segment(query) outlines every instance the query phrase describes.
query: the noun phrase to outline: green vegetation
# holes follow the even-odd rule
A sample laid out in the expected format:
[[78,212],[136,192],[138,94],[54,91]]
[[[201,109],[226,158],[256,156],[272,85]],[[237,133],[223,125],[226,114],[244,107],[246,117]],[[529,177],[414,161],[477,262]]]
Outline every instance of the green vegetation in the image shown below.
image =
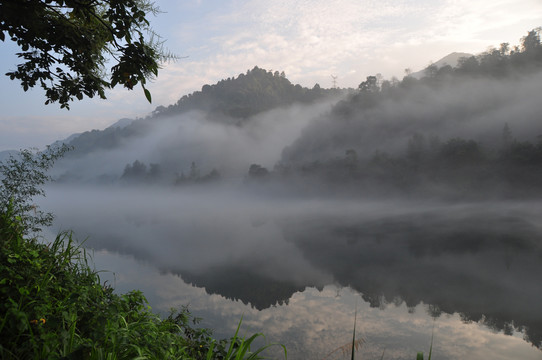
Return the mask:
[[37,237],[27,235],[39,231],[42,226],[50,224],[53,215],[38,212],[32,204],[32,197],[45,194],[41,187],[49,178],[45,173],[67,148],[45,152],[22,151],[19,157],[11,157],[5,164],[0,163],[0,294],[3,300],[0,304],[0,358],[5,359],[208,359],[259,359],[261,353],[274,344],[251,350],[252,342],[263,335],[258,333],[248,338],[238,337],[241,321],[235,334],[230,340],[215,340],[210,330],[196,327],[198,319],[193,318],[186,307],[173,312],[165,319],[153,313],[142,293],[135,291],[120,295],[115,293],[113,288],[101,283],[98,272],[92,269],[85,249],[74,241],[71,232],[60,233],[50,244],[41,243]]
[[[139,83],[142,87],[147,100],[151,101],[150,92],[145,88],[146,81],[157,75],[160,61],[174,57],[170,55],[165,55],[161,49],[161,43],[154,40],[156,37],[149,27],[148,14],[156,14],[158,10],[153,3],[146,0],[110,0],[88,1],[42,0],[19,1],[8,0],[0,3],[0,40],[5,41],[6,37],[17,44],[23,50],[16,56],[25,61],[17,66],[17,70],[6,73],[13,80],[18,79],[25,91],[38,85],[45,91],[46,104],[59,101],[61,108],[69,108],[69,103],[75,99],[81,100],[85,96],[92,98],[97,95],[105,100],[105,90],[120,84],[131,90]],[[108,75],[105,66],[107,62],[113,62]]]
[[[495,116],[494,112],[503,110],[495,102],[514,99],[508,95],[489,101],[481,97],[477,104],[449,101],[451,93],[458,94],[470,86],[490,94],[492,86],[511,85],[530,75],[538,74],[542,66],[541,27],[530,31],[521,40],[521,45],[513,47],[505,44],[474,57],[462,58],[456,67],[446,66],[438,68],[434,65],[427,68],[420,79],[407,75],[401,80],[384,80],[378,76],[369,76],[359,86],[357,91],[335,105],[327,119],[309,125],[294,143],[283,150],[281,161],[265,176],[267,184],[273,179],[293,184],[298,183],[299,192],[343,194],[361,196],[402,195],[412,197],[430,197],[482,199],[493,198],[520,198],[539,197],[542,181],[542,137],[526,138],[514,138],[513,134],[531,115],[527,112],[517,112],[508,119]],[[484,115],[489,119],[483,123],[485,133],[450,134],[445,130],[448,126],[481,125]],[[531,133],[536,137],[537,128],[532,128]],[[248,177],[257,180],[250,171]]]
[[248,121],[249,117],[271,109],[296,103],[302,103],[309,104],[325,98],[343,93],[346,90],[334,89],[323,89],[317,83],[312,89],[293,84],[286,78],[284,73],[273,72],[255,67],[245,73],[239,74],[237,78],[229,78],[212,85],[203,85],[202,90],[183,96],[174,104],[167,106],[158,106],[151,115],[145,118],[136,120],[124,128],[111,127],[103,130],[95,130],[84,132],[69,143],[76,149],[69,156],[77,156],[101,149],[111,149],[120,147],[127,139],[142,137],[148,133],[159,119],[175,116],[192,111],[203,111],[208,113],[207,119],[234,125],[242,125]]
[[0,162],[0,213],[7,213],[9,206],[14,216],[17,216],[22,226],[21,230],[25,234],[29,232],[39,232],[41,227],[52,225],[53,214],[42,212],[31,200],[36,196],[45,196],[42,186],[52,178],[45,172],[53,166],[54,162],[64,155],[70,148],[65,145],[55,148],[49,147],[44,151],[34,151],[26,149],[21,150],[17,155],[12,155],[4,162]]
[[73,241],[72,233],[61,233],[51,244],[42,244],[35,238],[24,237],[21,218],[13,215],[13,207],[9,206],[6,213],[0,214],[0,293],[4,301],[0,303],[0,358],[5,359],[207,359],[257,359],[271,344],[251,351],[252,341],[264,335],[255,334],[248,338],[239,337],[240,322],[235,334],[230,340],[215,340],[210,330],[196,328],[197,319],[192,317],[187,308],[172,312],[165,320],[153,313],[142,293],[136,290],[119,296],[111,287],[101,283],[98,273],[89,266],[88,257],[84,249]]
[[192,110],[200,110],[207,111],[219,120],[228,121],[228,118],[237,119],[236,124],[240,124],[249,117],[267,110],[296,103],[311,103],[327,96],[340,94],[344,91],[337,89],[323,89],[316,83],[312,89],[292,84],[286,77],[285,73],[269,71],[256,66],[251,70],[247,70],[246,74],[240,73],[237,78],[229,78],[212,85],[203,85],[202,90],[184,96],[173,105],[166,107],[160,106],[153,112],[153,116],[169,116]]

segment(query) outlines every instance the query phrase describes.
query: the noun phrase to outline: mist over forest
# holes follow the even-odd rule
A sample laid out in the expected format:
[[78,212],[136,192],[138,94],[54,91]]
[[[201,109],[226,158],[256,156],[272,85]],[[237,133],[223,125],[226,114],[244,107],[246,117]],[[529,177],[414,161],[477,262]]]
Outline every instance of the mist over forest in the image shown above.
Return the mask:
[[542,175],[538,166],[542,157],[541,103],[539,97],[542,74],[540,42],[537,30],[532,30],[515,48],[505,43],[476,56],[460,58],[455,67],[431,65],[416,77],[407,74],[403,79],[385,79],[379,74],[369,76],[361,82],[358,89],[323,89],[317,84],[311,89],[292,84],[283,73],[268,71],[257,67],[213,85],[204,85],[200,91],[184,96],[176,103],[167,107],[159,106],[147,117],[131,121],[126,119],[104,130],[95,130],[75,136],[69,143],[74,149],[57,167],[56,178],[64,183],[138,184],[168,186],[248,180],[271,188],[283,186],[297,192],[323,193],[334,188],[365,196],[429,194],[433,196],[486,197],[530,196],[538,189]]
[[501,332],[525,331],[526,341],[542,349],[542,315],[539,304],[542,250],[539,200],[542,193],[542,47],[539,28],[528,32],[516,47],[504,43],[479,55],[460,58],[457,64],[428,66],[420,75],[408,74],[402,79],[385,79],[379,74],[369,74],[356,89],[304,87],[290,83],[285,73],[256,67],[180,98],[175,104],[157,107],[151,115],[136,119],[124,119],[106,129],[89,131],[72,137],[66,143],[73,148],[56,165],[44,205],[57,215],[56,228],[71,227],[90,247],[128,254],[165,272],[177,273],[187,282],[262,310],[288,301],[294,292],[313,286],[319,289],[328,284],[355,288],[373,308],[406,303],[410,309],[421,303],[433,305],[434,315],[458,312],[465,321],[480,321],[492,329]]

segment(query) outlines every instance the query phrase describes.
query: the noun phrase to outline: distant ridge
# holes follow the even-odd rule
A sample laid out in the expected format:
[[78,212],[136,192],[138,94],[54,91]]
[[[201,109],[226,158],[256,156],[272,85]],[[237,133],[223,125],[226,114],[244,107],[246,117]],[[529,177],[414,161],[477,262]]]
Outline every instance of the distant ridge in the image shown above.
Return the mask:
[[[437,61],[431,64],[439,68],[448,65],[455,68],[458,64],[461,58],[468,58],[474,56],[473,54],[460,52],[454,52],[449,54]],[[425,74],[425,69],[412,73],[411,76],[418,79],[422,78]]]
[[107,128],[113,128],[113,129],[117,128],[122,129],[131,124],[134,120],[132,119],[126,118],[122,118],[114,123]]
[[136,136],[142,136],[148,132],[151,122],[163,117],[174,116],[193,110],[206,112],[208,120],[242,126],[253,115],[275,108],[290,105],[294,103],[303,103],[307,104],[329,96],[336,96],[348,90],[340,89],[329,89],[321,88],[317,83],[312,89],[292,84],[286,77],[285,73],[273,72],[255,66],[252,70],[242,73],[238,77],[222,80],[212,85],[203,85],[201,91],[196,91],[182,97],[175,103],[167,107],[159,106],[146,118],[134,120],[124,118],[120,120],[103,130],[93,130],[78,134],[69,141],[62,141],[74,147],[74,151],[69,152],[66,156],[74,156],[94,151],[98,149],[111,149],[120,145],[124,139]]

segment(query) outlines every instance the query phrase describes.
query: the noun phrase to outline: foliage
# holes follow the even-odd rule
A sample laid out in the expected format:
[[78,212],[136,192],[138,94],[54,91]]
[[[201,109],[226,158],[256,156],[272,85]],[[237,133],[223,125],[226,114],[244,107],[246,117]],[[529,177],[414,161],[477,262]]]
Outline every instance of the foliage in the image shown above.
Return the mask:
[[[262,358],[258,355],[267,349],[272,346],[279,346],[283,348],[285,360],[287,357],[287,351],[284,345],[280,344],[267,344],[253,352],[251,352],[251,345],[256,339],[260,337],[264,337],[263,333],[258,333],[253,335],[248,338],[239,338],[239,332],[242,321],[241,319],[234,335],[230,342],[230,345],[224,359],[232,359],[239,360],[243,359],[252,360]],[[207,360],[213,358],[210,351],[207,356]]]
[[[354,150],[347,150],[344,156],[325,160],[278,166],[266,175],[266,182],[286,181],[300,191],[310,193],[316,190],[323,194],[371,196],[376,195],[402,195],[424,197],[467,198],[471,199],[492,198],[538,198],[542,189],[542,140],[535,143],[512,139],[502,144],[500,148],[494,149],[473,140],[454,138],[444,141],[429,138],[417,132],[408,142],[406,149],[398,150],[394,155],[377,151],[359,158]],[[252,175],[251,179],[259,180]]]
[[244,73],[239,74],[237,78],[229,78],[212,85],[203,85],[202,90],[185,95],[174,104],[167,107],[158,106],[151,115],[145,118],[135,120],[123,128],[110,127],[103,130],[95,130],[84,132],[69,143],[76,149],[68,156],[75,156],[101,149],[110,149],[121,146],[125,139],[144,136],[158,119],[168,116],[173,116],[195,110],[208,111],[210,120],[237,125],[242,125],[251,116],[276,107],[290,105],[294,103],[310,103],[328,96],[339,94],[346,90],[334,89],[311,89],[293,84],[283,75],[256,67]]
[[16,155],[12,155],[4,162],[0,162],[0,212],[5,213],[11,203],[13,215],[19,217],[21,223],[24,231],[35,232],[40,231],[40,227],[50,225],[53,219],[53,215],[40,210],[32,201],[35,196],[44,196],[46,192],[40,187],[52,178],[47,174],[47,170],[51,168],[56,160],[63,156],[64,153],[69,150],[69,146],[64,145],[55,148],[49,147],[44,151],[35,151],[26,149],[22,150]]
[[[76,98],[80,100],[85,96],[91,98],[97,95],[105,100],[105,90],[120,84],[129,89],[140,83],[147,99],[151,101],[150,92],[145,88],[146,81],[157,75],[160,61],[173,56],[163,54],[149,27],[148,13],[156,14],[159,10],[148,0],[85,0],[81,1],[69,0],[3,0],[0,4],[0,40],[5,41],[6,37],[17,43],[22,51],[16,55],[25,62],[18,65],[16,70],[7,73],[11,80],[18,79],[25,91],[38,85],[45,90],[46,104],[59,101],[61,108],[69,108],[69,103]],[[110,80],[105,73],[105,64],[112,59],[114,64],[110,69]],[[151,35],[146,40],[146,33]]]
[[194,328],[196,321],[185,308],[171,313],[165,320],[152,312],[142,292],[134,291],[120,295],[116,294],[111,287],[101,283],[97,272],[91,269],[84,249],[73,241],[71,233],[62,233],[51,243],[46,245],[22,236],[23,225],[13,211],[13,207],[9,205],[6,211],[0,214],[0,293],[4,301],[0,302],[0,359],[42,359],[47,358],[82,359],[259,359],[261,353],[271,345],[261,347],[252,352],[251,347],[253,340],[262,334],[256,334],[247,339],[238,337],[240,323],[234,336],[229,340],[216,340],[211,337],[211,330]]
[[[427,360],[431,360],[432,356],[433,339],[434,335],[434,326],[432,330],[432,331],[430,347]],[[418,352],[417,355],[416,360],[424,360],[424,357],[423,352]]]
[[212,85],[205,84],[201,90],[182,97],[177,103],[166,108],[161,106],[154,111],[153,116],[171,115],[193,110],[200,110],[209,111],[214,118],[222,121],[235,120],[235,124],[240,124],[251,116],[276,107],[289,105],[297,102],[302,103],[309,103],[328,96],[342,93],[340,89],[321,89],[318,85],[311,89],[292,84],[286,77],[284,73],[269,71],[255,66],[252,70],[239,74],[237,78],[229,78]]

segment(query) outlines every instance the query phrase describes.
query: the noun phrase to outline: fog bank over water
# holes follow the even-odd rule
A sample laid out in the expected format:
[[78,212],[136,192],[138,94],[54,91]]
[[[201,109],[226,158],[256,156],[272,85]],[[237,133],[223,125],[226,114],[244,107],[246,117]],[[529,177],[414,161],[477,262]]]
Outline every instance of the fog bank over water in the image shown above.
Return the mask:
[[61,229],[66,224],[81,238],[87,238],[84,246],[130,255],[163,271],[178,274],[185,280],[206,288],[209,292],[244,301],[260,309],[288,300],[292,294],[309,286],[321,287],[332,284],[351,287],[362,293],[364,300],[377,307],[400,298],[409,307],[423,302],[434,305],[447,313],[461,312],[466,319],[485,320],[498,330],[505,331],[511,326],[527,327],[531,341],[538,345],[542,337],[542,313],[538,304],[542,291],[539,278],[542,268],[542,245],[539,240],[542,233],[542,204],[538,202],[445,203],[432,201],[416,202],[398,199],[383,201],[356,201],[325,199],[286,199],[241,193],[238,188],[208,187],[197,189],[85,188],[51,186],[42,206],[57,214],[56,228]]
[[533,70],[529,73],[512,73],[498,77],[478,76],[462,76],[416,80],[406,78],[400,83],[386,87],[384,79],[376,91],[337,92],[336,96],[322,97],[309,104],[292,104],[263,111],[245,118],[237,118],[211,111],[166,112],[162,115],[139,120],[123,129],[90,132],[74,143],[78,146],[55,166],[53,177],[65,184],[151,184],[164,187],[211,180],[239,186],[248,175],[273,178],[258,189],[273,196],[278,193],[304,194],[309,197],[326,193],[333,197],[340,193],[342,197],[373,195],[377,198],[400,195],[415,198],[538,198],[542,174],[537,167],[542,158],[541,123],[542,104],[539,100],[542,72]]
[[[290,84],[285,77],[258,68],[210,86],[122,129],[108,129],[85,134],[76,142],[80,147],[60,161],[41,207],[56,214],[54,230],[69,229],[100,253],[140,262],[197,297],[208,296],[205,311],[230,320],[229,308],[248,309],[254,317],[250,325],[264,327],[266,333],[275,333],[298,341],[299,349],[308,349],[337,328],[350,332],[352,300],[361,298],[363,311],[370,320],[364,324],[372,336],[381,344],[389,344],[390,358],[406,358],[393,344],[422,344],[401,340],[409,325],[446,324],[446,337],[461,339],[459,349],[447,340],[438,346],[447,355],[438,358],[482,358],[485,347],[496,352],[496,340],[488,332],[508,337],[498,356],[512,358],[521,336],[524,349],[542,349],[542,311],[539,305],[542,294],[542,200],[542,132],[540,96],[542,73],[536,59],[542,59],[542,45],[534,50],[493,50],[454,69],[433,69],[434,74],[418,80],[407,76],[401,81],[387,81],[371,75],[355,90],[303,88]],[[324,313],[342,320],[340,325],[334,321],[310,322],[310,313]],[[333,304],[332,293],[348,292],[349,306]],[[291,104],[288,91],[311,104]],[[383,329],[377,311],[389,314]],[[283,318],[282,326],[272,320],[270,313]],[[399,323],[402,330],[386,338]],[[308,334],[303,325],[321,332]],[[377,359],[382,348],[368,356]],[[164,284],[163,299],[171,288]],[[410,314],[424,311],[423,318]]]
[[215,169],[226,178],[244,176],[251,164],[256,163],[272,168],[280,158],[283,148],[295,141],[307,125],[316,118],[331,111],[338,98],[334,98],[322,102],[306,105],[299,104],[267,111],[245,120],[242,126],[234,125],[237,119],[225,119],[222,115],[218,121],[214,115],[199,111],[193,111],[163,118],[147,120],[141,125],[145,131],[129,137],[123,137],[114,148],[97,148],[91,152],[78,153],[73,157],[69,154],[55,166],[54,176],[69,181],[97,183],[105,178],[117,182],[126,166],[138,160],[146,164],[154,163],[160,165],[166,184],[171,185],[174,181],[174,174],[188,174],[192,163],[197,165],[202,174]]
[[[327,286],[320,290],[311,288],[294,293],[287,304],[278,305],[260,311],[238,301],[232,301],[219,295],[208,295],[204,289],[185,284],[181,278],[171,273],[163,273],[128,256],[122,256],[104,251],[94,253],[97,269],[107,269],[116,273],[101,273],[102,279],[108,279],[122,292],[137,288],[144,291],[156,311],[162,311],[165,315],[171,307],[189,304],[192,311],[203,318],[202,326],[213,328],[217,337],[230,337],[242,315],[244,321],[240,333],[265,332],[268,342],[280,342],[287,346],[289,359],[310,358],[319,359],[351,340],[351,325],[357,303],[358,314],[357,335],[366,341],[359,352],[362,358],[379,359],[383,350],[389,359],[410,358],[422,349],[427,353],[433,325],[435,330],[433,353],[441,359],[455,359],[459,356],[463,359],[473,360],[487,358],[502,360],[511,358],[539,359],[541,351],[525,343],[520,333],[511,336],[489,330],[483,325],[464,323],[458,314],[451,316],[441,316],[434,321],[427,313],[427,306],[421,304],[409,310],[404,303],[398,306],[390,304],[383,309],[369,307],[368,303],[360,300],[360,294],[348,288],[339,289],[333,286]],[[277,350],[276,357],[281,357]]]
[[[444,359],[454,359],[458,351],[473,360],[481,354],[476,340],[507,344],[506,354],[519,335],[515,331],[525,329],[528,343],[538,344],[542,338],[542,312],[538,304],[542,294],[539,275],[542,271],[542,204],[534,201],[447,203],[439,201],[317,199],[275,197],[249,193],[240,187],[218,186],[173,189],[113,187],[50,186],[42,207],[57,214],[54,230],[70,228],[79,239],[86,239],[85,246],[108,256],[139,260],[125,270],[114,270],[123,260],[113,260],[100,268],[119,272],[118,282],[131,281],[126,287],[149,289],[151,301],[163,311],[170,307],[191,303],[199,316],[209,319],[209,326],[218,327],[223,323],[236,324],[241,314],[245,314],[246,326],[285,341],[300,339],[290,345],[293,353],[313,346],[315,354],[347,342],[329,341],[332,337],[348,335],[356,296],[362,296],[361,305],[363,336],[372,342],[366,354],[377,354],[385,346],[391,358],[401,357],[405,349],[415,353],[414,344],[426,344],[430,339],[431,319],[424,314],[428,311],[437,318],[437,343]],[[416,340],[410,339],[406,344],[392,338],[403,320]],[[459,351],[443,338],[449,336],[465,342]],[[482,323],[478,331],[460,319]],[[505,338],[498,340],[489,335],[488,328]],[[137,276],[142,267],[154,275]],[[312,318],[315,313],[328,314],[319,320]],[[346,304],[333,298],[345,295]],[[190,288],[174,275],[196,286]],[[147,281],[145,276],[159,277]]]
[[[271,277],[299,277],[299,281],[325,279],[322,274],[303,262],[302,256],[296,248],[283,240],[280,230],[275,223],[278,217],[288,217],[297,213],[304,204],[286,200],[278,205],[271,199],[252,198],[229,186],[216,188],[211,187],[168,190],[152,188],[85,188],[63,186],[50,188],[43,206],[52,209],[57,216],[57,224],[61,227],[65,222],[82,238],[89,236],[86,245],[98,249],[103,248],[133,255],[166,270],[184,270],[199,271],[210,267],[233,263],[258,264],[258,270]],[[265,264],[273,264],[282,263],[281,269],[267,268]]]

